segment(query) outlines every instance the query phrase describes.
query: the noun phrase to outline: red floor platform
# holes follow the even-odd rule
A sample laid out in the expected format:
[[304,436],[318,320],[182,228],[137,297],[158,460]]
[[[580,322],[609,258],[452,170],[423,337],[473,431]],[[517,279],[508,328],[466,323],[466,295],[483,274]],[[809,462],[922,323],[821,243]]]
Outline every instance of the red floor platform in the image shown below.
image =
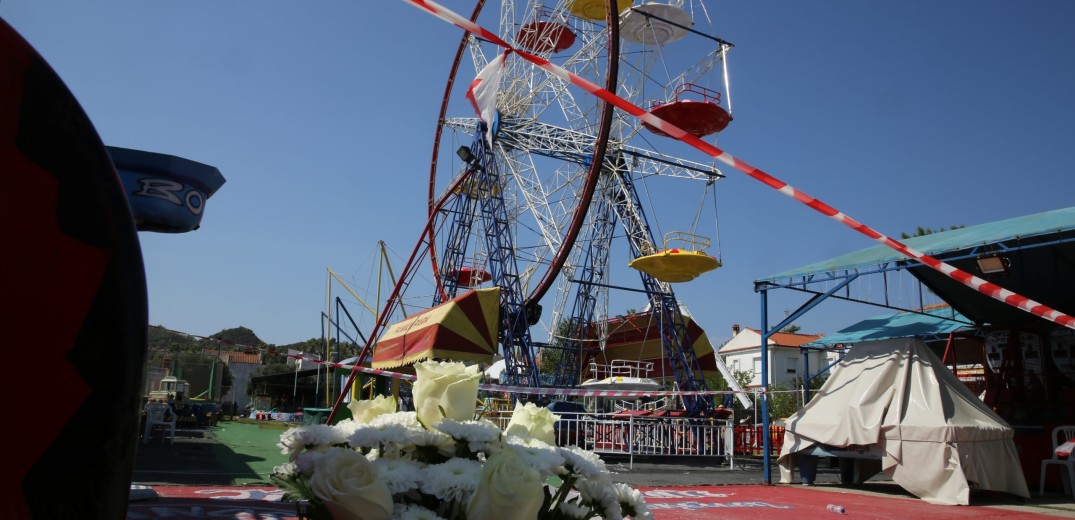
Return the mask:
[[[844,516],[865,519],[900,520],[922,518],[950,519],[971,518],[978,520],[1001,519],[1011,520],[1049,517],[1054,515],[981,506],[950,506],[934,505],[914,498],[888,497],[829,489],[790,486],[729,485],[725,486],[659,487],[640,487],[656,520],[725,519],[754,520],[758,518],[800,520],[820,518],[834,519]],[[157,498],[130,502],[127,519],[185,518],[286,519],[295,518],[294,503],[280,502],[280,492],[274,487],[212,487],[154,486]],[[830,503],[842,506],[847,512],[842,515],[830,512],[827,507]]]

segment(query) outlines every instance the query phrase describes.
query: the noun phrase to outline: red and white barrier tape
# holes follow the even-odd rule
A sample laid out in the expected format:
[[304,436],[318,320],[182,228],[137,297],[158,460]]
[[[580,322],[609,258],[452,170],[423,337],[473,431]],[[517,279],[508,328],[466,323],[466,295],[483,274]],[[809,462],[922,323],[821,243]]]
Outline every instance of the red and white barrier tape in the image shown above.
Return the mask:
[[[653,397],[674,396],[729,395],[737,393],[733,391],[620,391],[533,387],[513,386],[490,384],[480,384],[479,389],[484,391],[506,393],[552,396],[595,397]],[[384,370],[344,364],[309,358],[301,355],[289,354],[272,348],[248,346],[215,338],[195,335],[173,330],[160,326],[155,326],[161,329],[172,333],[225,344],[246,349],[256,350],[329,367],[355,371],[372,375],[412,381],[417,380],[415,375]],[[748,395],[752,392],[742,392]]]
[[[479,389],[484,391],[523,394],[555,396],[596,397],[688,396],[715,395],[728,395],[736,393],[732,391],[620,391],[535,387],[513,386],[490,384],[480,384]],[[416,380],[416,376],[376,369],[335,363],[325,363],[331,366],[376,375],[412,381]]]
[[1032,314],[1069,328],[1075,329],[1075,318],[973,275],[916,250],[861,223],[834,208],[755,167],[692,135],[670,123],[598,86],[540,57],[513,47],[493,33],[434,2],[426,0],[402,0],[494,44],[513,51],[526,60],[619,108],[668,134],[721,161],[755,179],[854,230],[908,257],[918,261],[983,294]]

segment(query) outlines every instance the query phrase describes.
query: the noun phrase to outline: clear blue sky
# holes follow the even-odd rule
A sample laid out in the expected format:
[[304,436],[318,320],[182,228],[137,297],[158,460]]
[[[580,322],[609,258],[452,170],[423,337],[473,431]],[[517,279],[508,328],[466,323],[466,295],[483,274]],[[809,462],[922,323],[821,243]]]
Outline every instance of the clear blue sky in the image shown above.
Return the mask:
[[[269,343],[285,344],[321,336],[319,315],[325,308],[327,267],[362,291],[376,275],[377,240],[388,243],[397,271],[423,226],[429,151],[443,83],[460,31],[399,1],[141,0],[0,0],[0,14],[49,61],[82,104],[106,144],[172,154],[217,166],[228,181],[209,202],[200,230],[183,235],[140,233],[148,282],[151,323],[202,336],[241,324]],[[1071,43],[1075,4],[1067,0],[943,2],[902,1],[711,1],[721,36],[735,44],[730,61],[736,117],[717,145],[881,231],[895,236],[917,228],[975,224],[1069,206],[1073,203],[1071,150],[1075,148],[1075,57]],[[719,184],[720,239],[725,267],[677,291],[715,341],[729,336],[732,323],[757,328],[760,312],[752,280],[874,244],[870,241],[730,168],[722,168],[729,177]],[[805,332],[831,332],[884,310],[828,303],[797,322]],[[802,300],[772,301],[775,319]],[[472,2],[444,1],[452,9],[468,13]],[[684,156],[705,163],[701,152]]]

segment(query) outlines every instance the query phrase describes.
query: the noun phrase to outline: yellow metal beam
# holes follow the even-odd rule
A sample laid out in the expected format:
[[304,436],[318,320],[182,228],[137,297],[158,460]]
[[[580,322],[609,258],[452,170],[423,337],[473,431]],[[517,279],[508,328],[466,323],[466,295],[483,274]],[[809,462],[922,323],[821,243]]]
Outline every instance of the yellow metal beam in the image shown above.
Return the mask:
[[[330,279],[334,279],[342,285],[347,291],[350,294],[360,302],[371,314],[376,320],[377,316],[377,311],[369,305],[353,290],[346,284],[346,282],[329,267],[327,271],[329,275]],[[331,288],[328,295],[330,299],[329,304],[331,307]],[[331,311],[327,313],[331,318]]]

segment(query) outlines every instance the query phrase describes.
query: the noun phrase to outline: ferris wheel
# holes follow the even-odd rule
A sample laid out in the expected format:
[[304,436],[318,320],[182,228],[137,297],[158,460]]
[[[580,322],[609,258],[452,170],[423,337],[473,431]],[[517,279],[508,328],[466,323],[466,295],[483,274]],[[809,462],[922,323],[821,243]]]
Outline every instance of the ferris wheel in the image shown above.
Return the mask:
[[[584,362],[607,345],[617,323],[609,309],[610,294],[630,261],[635,294],[643,295],[644,308],[680,390],[705,390],[705,382],[687,330],[690,320],[675,297],[671,283],[687,281],[720,265],[719,245],[692,229],[661,234],[658,214],[681,212],[723,176],[715,167],[682,158],[679,143],[513,53],[470,35],[463,37],[452,62],[436,127],[428,187],[429,219],[424,246],[432,269],[430,305],[437,306],[475,287],[492,286],[500,288],[499,345],[505,359],[507,382],[532,386],[577,386]],[[688,0],[630,5],[602,0],[507,0],[490,5],[478,0],[471,18],[517,48],[546,59],[648,110],[699,137],[714,136],[731,122],[727,54],[733,45],[717,37],[708,4],[700,0]],[[539,374],[536,357],[541,349],[561,350],[556,373]],[[679,179],[677,188],[648,189],[666,178]],[[653,200],[662,196],[674,202],[654,211]],[[687,408],[709,408],[702,399]],[[423,290],[408,286],[408,299]]]

